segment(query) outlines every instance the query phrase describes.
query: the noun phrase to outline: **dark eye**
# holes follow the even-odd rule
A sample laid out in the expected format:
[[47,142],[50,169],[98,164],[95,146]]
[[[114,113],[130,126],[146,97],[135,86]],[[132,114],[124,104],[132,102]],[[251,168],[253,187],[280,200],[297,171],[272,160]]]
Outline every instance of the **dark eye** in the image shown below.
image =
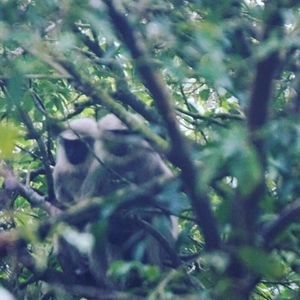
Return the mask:
[[106,133],[105,140],[105,144],[106,150],[110,152],[112,154],[118,156],[125,156],[129,155],[131,151],[135,151],[132,148],[132,137],[136,137],[132,131],[121,129],[123,130],[107,130]]
[[87,142],[89,141],[81,140],[74,140],[62,139],[63,144],[68,161],[72,164],[75,165],[82,163],[85,161],[88,155],[89,149],[87,143],[90,145],[91,144]]
[[127,143],[117,142],[111,142],[111,143],[106,145],[108,151],[112,154],[118,156],[125,156],[129,154],[131,149],[129,145]]

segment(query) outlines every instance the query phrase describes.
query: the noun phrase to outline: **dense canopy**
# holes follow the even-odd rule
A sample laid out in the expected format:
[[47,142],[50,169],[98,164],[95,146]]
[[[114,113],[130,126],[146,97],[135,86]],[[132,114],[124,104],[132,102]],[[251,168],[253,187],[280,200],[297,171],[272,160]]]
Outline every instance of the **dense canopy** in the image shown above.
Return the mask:
[[[92,0],[88,1],[54,0],[0,0],[0,7],[0,296],[1,300],[24,299],[289,299],[300,298],[300,52],[300,3],[296,0],[228,0],[224,1],[186,0]],[[68,209],[62,208],[55,197],[53,183],[57,135],[70,121],[82,117],[99,119],[112,112],[136,135],[144,139],[162,158],[173,174],[167,178],[158,177],[146,184],[126,186],[114,193],[73,204]],[[169,253],[172,263],[166,268],[146,264],[141,260],[117,260],[110,264],[106,275],[114,284],[114,288],[104,289],[91,280],[78,282],[62,266],[60,240],[66,240],[78,263],[82,257],[97,267],[95,255],[105,242],[107,216],[121,203],[149,197],[158,199],[165,204],[158,210],[166,216],[177,216],[179,234],[175,245],[169,245],[162,237],[163,228],[156,230],[146,222],[140,222]]]

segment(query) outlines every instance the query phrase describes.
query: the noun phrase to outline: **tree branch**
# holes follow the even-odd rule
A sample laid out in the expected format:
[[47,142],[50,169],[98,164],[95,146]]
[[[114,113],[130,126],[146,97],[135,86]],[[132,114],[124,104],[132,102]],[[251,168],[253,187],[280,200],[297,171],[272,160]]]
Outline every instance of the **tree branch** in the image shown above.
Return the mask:
[[[118,211],[139,205],[145,204],[149,206],[156,205],[148,199],[153,199],[153,196],[157,195],[165,187],[167,183],[173,179],[164,177],[159,177],[152,181],[138,186],[133,185],[116,191],[114,195],[110,195],[108,200],[115,199],[113,205],[113,211]],[[101,213],[101,208],[104,205],[105,197],[97,197],[89,200],[88,202],[82,202],[75,204],[67,210],[60,213],[50,219],[47,220],[42,223],[39,230],[42,238],[46,236],[53,226],[54,226],[60,222],[65,222],[74,226],[80,226],[80,225],[95,221]]]
[[[252,144],[256,153],[258,162],[261,168],[260,173],[260,179],[254,188],[248,195],[237,201],[232,209],[235,216],[234,221],[238,222],[233,226],[244,230],[242,239],[247,239],[250,243],[254,241],[255,230],[258,212],[258,204],[266,191],[265,182],[266,159],[265,140],[263,130],[268,122],[269,108],[272,97],[273,87],[273,81],[280,63],[279,55],[279,51],[276,47],[258,61],[256,67],[256,72],[249,103],[247,118],[248,131],[251,145]],[[266,4],[265,11],[266,17],[263,40],[260,43],[267,43],[275,33],[279,39],[282,35],[282,18],[281,13],[276,4],[270,2]],[[236,210],[240,211],[241,215],[236,214]]]
[[[264,141],[261,131],[266,124],[268,119],[269,104],[271,100],[273,88],[273,81],[280,62],[278,49],[274,49],[266,56],[259,61],[258,62],[256,68],[256,73],[248,110],[247,119],[250,137],[256,149],[262,164],[265,164]],[[264,35],[262,42],[266,42],[274,33],[282,35],[282,29],[281,27],[283,22],[280,10],[273,4],[267,4],[266,10],[268,13]]]
[[125,111],[124,107],[118,103],[106,93],[104,91],[93,85],[87,80],[82,77],[71,64],[65,61],[60,60],[59,62],[67,71],[72,76],[73,80],[72,80],[74,87],[81,91],[86,95],[90,97],[94,100],[94,103],[98,103],[103,105],[107,107],[110,111],[116,115],[130,128],[138,132],[141,132],[144,137],[148,139],[153,146],[158,152],[163,153],[167,152],[168,146],[165,140],[160,137],[152,132],[148,127],[144,126]]
[[12,99],[5,87],[3,85],[4,92],[7,96],[14,104],[22,120],[28,131],[29,137],[35,139],[38,145],[40,152],[42,161],[45,171],[48,187],[48,193],[49,199],[55,199],[54,192],[53,183],[52,172],[50,166],[51,164],[51,160],[48,155],[47,148],[43,140],[41,135],[34,127],[33,123],[28,114],[25,110],[20,107],[20,103],[15,101],[16,100]]
[[206,243],[207,249],[218,249],[220,246],[220,239],[215,218],[214,218],[208,197],[203,192],[199,190],[198,186],[199,174],[191,158],[192,156],[187,141],[181,133],[178,123],[176,119],[176,114],[168,91],[165,86],[164,81],[159,71],[155,69],[144,44],[139,34],[130,25],[125,16],[117,7],[115,1],[105,0],[109,15],[116,30],[119,34],[121,39],[129,50],[137,68],[146,87],[150,92],[157,105],[157,106],[164,121],[172,143],[172,147],[170,153],[170,157],[173,163],[182,170],[182,177],[188,192],[197,217],[197,222],[203,233]]
[[[148,107],[136,96],[131,92],[127,82],[127,79],[120,63],[116,60],[108,60],[106,65],[116,76],[116,85],[117,91],[111,95],[121,102],[128,105],[141,115],[147,120],[151,123],[158,123],[158,117],[156,113]],[[101,60],[105,55],[105,53],[100,46],[98,42],[93,40],[89,37],[80,31],[77,26],[74,26],[73,29],[75,33],[79,34],[81,38],[84,43],[92,53],[96,55]]]
[[39,207],[45,211],[50,215],[54,216],[60,213],[60,209],[53,205],[49,202],[47,201],[47,197],[39,194],[35,191],[29,187],[19,182],[13,172],[7,168],[1,166],[0,171],[0,176],[4,178],[4,187],[6,191],[11,192],[17,192],[27,200],[28,200],[31,205],[35,207]]
[[265,246],[269,247],[276,237],[290,225],[295,222],[299,221],[300,219],[300,199],[298,199],[284,209],[280,214],[277,219],[267,226],[264,230],[262,234],[262,240]]
[[55,199],[54,192],[52,173],[50,166],[51,166],[51,160],[48,155],[47,148],[42,138],[40,133],[37,132],[29,116],[22,108],[18,107],[18,110],[21,117],[29,133],[30,137],[35,139],[37,142],[39,149],[41,153],[43,166],[44,166],[48,187],[48,196],[51,200]]
[[180,266],[181,262],[180,258],[177,253],[174,249],[170,244],[168,240],[149,223],[135,216],[134,221],[143,228],[158,241],[161,246],[166,252],[170,256],[172,263],[172,267],[176,268]]

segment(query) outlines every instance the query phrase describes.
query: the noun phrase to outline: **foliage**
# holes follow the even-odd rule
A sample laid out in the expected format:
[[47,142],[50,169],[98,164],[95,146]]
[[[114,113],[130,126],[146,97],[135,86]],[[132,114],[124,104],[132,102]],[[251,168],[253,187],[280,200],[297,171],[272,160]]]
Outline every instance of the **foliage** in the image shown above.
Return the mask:
[[[300,6],[298,0],[253,1],[131,0],[111,1],[0,0],[0,150],[1,160],[0,171],[2,187],[0,191],[0,254],[2,259],[0,265],[0,299],[52,299],[197,299],[300,299],[300,254],[299,250],[300,190],[299,176],[300,172],[300,58],[299,54]],[[85,207],[79,204],[60,214],[55,202],[51,172],[55,162],[55,137],[64,123],[81,116],[101,117],[110,112],[114,113],[132,129],[143,135],[166,160],[174,174],[174,179],[165,186],[160,196],[168,208],[166,212],[179,217],[180,232],[175,251],[180,257],[180,265],[163,271],[136,261],[118,261],[111,265],[108,274],[124,291],[104,291],[90,282],[74,282],[64,274],[57,258],[57,241],[60,236],[73,242],[75,248],[87,257],[100,246],[106,227],[105,216],[127,195],[134,195],[135,190],[126,190],[103,199],[92,201]],[[81,232],[73,226],[96,208],[103,211],[102,218],[91,219],[90,232]],[[139,115],[140,123],[131,115]]]

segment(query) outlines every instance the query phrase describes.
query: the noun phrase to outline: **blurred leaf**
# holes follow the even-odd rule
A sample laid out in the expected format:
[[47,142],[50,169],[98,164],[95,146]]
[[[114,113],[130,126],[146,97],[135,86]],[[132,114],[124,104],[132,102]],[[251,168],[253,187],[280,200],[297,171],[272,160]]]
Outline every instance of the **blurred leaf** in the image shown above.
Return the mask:
[[11,157],[13,152],[18,135],[18,129],[14,126],[10,124],[2,124],[4,123],[0,124],[0,158],[7,158]]
[[130,262],[120,261],[114,261],[111,265],[108,271],[108,276],[112,278],[115,282],[119,282],[119,284],[125,288],[135,287],[140,285],[139,281],[143,283],[144,288],[149,284],[159,279],[160,273],[159,268],[156,266],[143,265],[141,262],[135,261]]
[[260,249],[248,247],[245,247],[239,250],[239,257],[248,268],[253,271],[257,273],[270,279],[277,279],[281,278],[284,274],[285,268],[281,261],[275,256]]
[[245,132],[239,128],[235,127],[225,137],[223,141],[222,148],[224,157],[227,162],[228,160],[228,165],[231,175],[237,179],[240,193],[244,196],[248,195],[258,183],[262,180],[261,175],[261,167],[258,160],[255,152],[253,148],[248,141],[247,137]]
[[[195,221],[195,212],[178,168],[172,164],[167,153],[160,153],[172,171],[174,179],[155,200],[158,206],[168,209],[162,213],[179,215],[179,236],[174,250],[185,259],[181,267],[170,271],[167,267],[162,270],[142,263],[148,242],[140,242],[133,250],[133,256],[141,261],[114,261],[114,254],[106,256],[108,220],[128,191],[105,195],[98,220],[74,227],[59,222],[18,194],[4,189],[5,178],[0,179],[0,204],[8,199],[12,207],[2,212],[0,220],[1,253],[7,242],[5,238],[13,229],[20,235],[26,246],[11,247],[6,255],[1,256],[0,277],[3,287],[13,291],[18,299],[36,299],[67,300],[97,298],[101,287],[100,297],[115,297],[109,293],[117,286],[119,296],[158,299],[236,299],[234,292],[243,290],[244,284],[238,285],[229,272],[231,254],[238,252],[243,269],[258,274],[261,280],[249,298],[254,300],[269,299],[299,299],[300,282],[299,223],[293,223],[271,243],[277,251],[257,249],[261,242],[261,228],[277,219],[288,205],[300,197],[300,158],[299,85],[299,1],[219,1],[203,1],[124,0],[116,2],[133,29],[133,33],[146,48],[150,58],[141,62],[162,73],[160,85],[170,93],[171,106],[178,108],[176,117],[183,134],[189,139],[192,159],[199,170],[198,189],[209,201],[222,242],[221,251],[212,251],[206,248],[203,230],[205,215]],[[139,114],[144,105],[156,115],[159,90],[149,91],[136,68],[140,63],[138,59],[132,59],[130,52],[115,27],[104,3],[110,1],[30,0],[2,0],[0,7],[0,159],[6,159],[19,180],[38,194],[48,197],[51,180],[44,173],[45,166],[52,168],[55,162],[56,140],[60,127],[68,117],[72,119],[90,116],[98,119],[113,109],[95,101],[95,89],[83,90],[86,81],[112,96],[121,94],[117,101],[127,112]],[[265,144],[266,170],[262,169],[249,139],[248,116],[247,111],[256,80],[255,76],[258,63],[275,51],[280,51],[280,66],[270,85],[261,81],[262,87],[270,86],[272,98],[269,104],[270,116],[261,134]],[[234,242],[236,217],[235,200],[248,196],[261,180],[265,180],[265,194],[258,204],[259,212],[255,217],[254,233],[242,232],[254,236],[252,248]],[[83,264],[90,263],[90,270],[70,266],[70,274],[63,271],[57,247],[57,236],[64,238],[72,249],[83,253]],[[110,290],[102,294],[101,278],[95,278],[104,255],[108,260],[109,274],[113,283]],[[157,122],[145,122],[149,128],[169,141],[170,128],[162,121],[170,113],[166,108]],[[156,206],[151,208],[151,224],[162,234],[166,233],[168,218],[159,219],[162,212]],[[27,138],[19,109],[26,111],[35,129],[41,134],[38,140]],[[45,222],[52,224],[49,234],[43,240],[37,235],[37,228]],[[63,69],[71,71],[74,66],[82,80],[76,75],[69,78]],[[32,94],[39,95],[40,107],[33,101]],[[277,13],[270,24],[266,23],[273,11]],[[68,216],[69,211],[63,211],[61,220]],[[63,272],[62,278],[55,276],[55,271]],[[283,20],[283,28],[273,24]],[[144,210],[138,206],[133,208],[134,212]],[[129,104],[133,102],[137,104],[134,108]]]

